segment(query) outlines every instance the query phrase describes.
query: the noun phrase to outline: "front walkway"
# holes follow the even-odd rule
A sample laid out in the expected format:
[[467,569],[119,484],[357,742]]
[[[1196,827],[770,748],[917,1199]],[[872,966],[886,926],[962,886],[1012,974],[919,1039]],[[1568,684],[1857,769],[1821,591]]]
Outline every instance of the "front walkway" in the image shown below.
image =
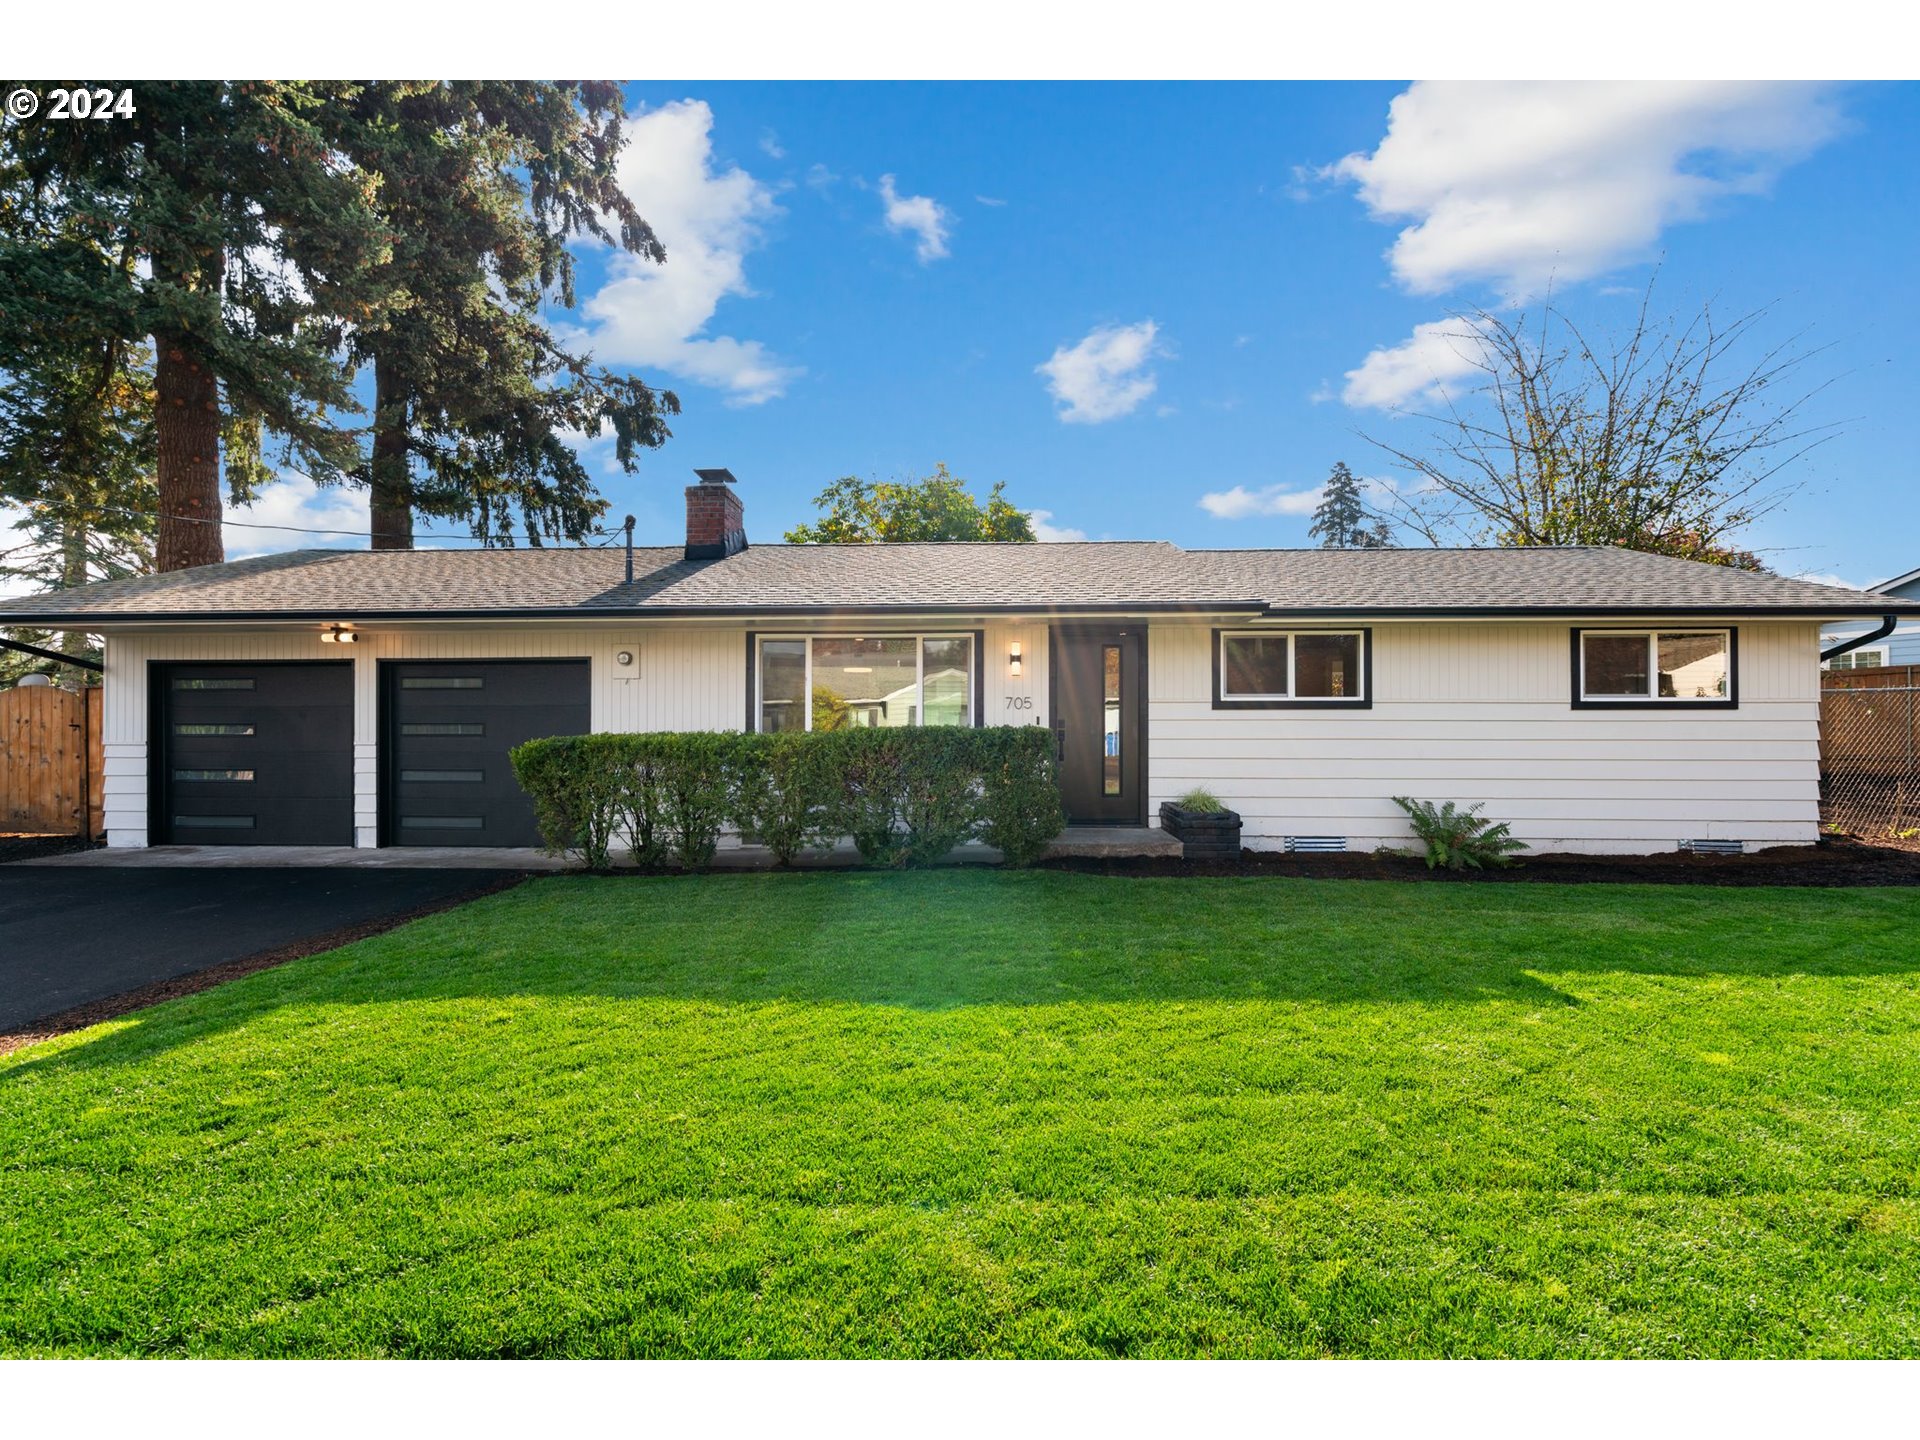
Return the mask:
[[[554,872],[578,868],[577,859],[551,856],[538,849],[443,847],[196,846],[174,845],[141,848],[95,849],[16,861],[15,865],[99,869],[212,868],[239,869],[278,868],[439,869]],[[1047,857],[1118,858],[1136,856],[1180,856],[1181,843],[1159,828],[1071,827],[1049,846]],[[762,846],[729,846],[715,853],[713,869],[744,870],[772,868],[772,855]],[[795,868],[848,868],[862,863],[849,840],[829,852],[809,851],[797,859]],[[978,843],[957,847],[945,860],[950,864],[993,864],[1002,860],[999,851]]]

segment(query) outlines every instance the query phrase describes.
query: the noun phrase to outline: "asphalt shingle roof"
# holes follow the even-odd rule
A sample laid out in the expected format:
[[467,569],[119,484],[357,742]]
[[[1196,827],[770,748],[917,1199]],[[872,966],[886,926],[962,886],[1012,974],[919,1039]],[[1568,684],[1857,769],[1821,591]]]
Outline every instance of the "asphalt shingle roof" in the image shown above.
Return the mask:
[[1454,550],[1184,550],[1164,541],[1048,544],[765,545],[722,560],[687,562],[679,548],[636,548],[632,585],[624,583],[625,551],[619,547],[390,552],[298,551],[0,601],[0,624],[259,618],[339,619],[453,616],[548,617],[911,609],[978,612],[1139,609],[1239,609],[1342,614],[1676,612],[1768,611],[1826,616],[1920,611],[1918,602],[1605,547]]

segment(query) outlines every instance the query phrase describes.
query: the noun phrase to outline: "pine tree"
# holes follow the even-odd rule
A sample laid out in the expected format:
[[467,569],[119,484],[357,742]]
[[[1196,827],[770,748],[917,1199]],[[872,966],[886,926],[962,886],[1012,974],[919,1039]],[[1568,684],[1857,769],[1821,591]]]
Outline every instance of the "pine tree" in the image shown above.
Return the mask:
[[572,237],[587,234],[659,263],[666,252],[615,179],[625,111],[616,82],[394,82],[368,83],[334,117],[336,145],[378,182],[375,205],[393,239],[390,256],[365,276],[370,319],[347,336],[350,360],[373,373],[374,404],[371,446],[355,476],[371,486],[373,548],[411,548],[415,514],[463,519],[482,539],[511,541],[516,519],[532,544],[544,535],[578,539],[607,508],[563,433],[615,433],[617,461],[632,471],[636,449],[663,444],[679,400],[559,345],[539,313],[544,299],[574,305]]
[[1371,519],[1361,497],[1360,484],[1344,462],[1336,462],[1325,486],[1322,499],[1315,511],[1309,534],[1319,538],[1322,548],[1359,549],[1385,548],[1392,544],[1391,529],[1385,521]]
[[133,115],[88,124],[12,123],[0,139],[0,170],[19,203],[6,206],[0,247],[0,370],[58,343],[85,349],[152,338],[158,569],[169,570],[221,560],[221,461],[230,492],[245,499],[269,473],[262,450],[269,433],[283,446],[283,458],[323,483],[347,478],[359,449],[339,417],[353,408],[339,351],[345,328],[365,318],[363,272],[382,256],[386,233],[372,205],[374,184],[328,142],[320,121],[358,89],[342,83],[194,81],[138,84]]

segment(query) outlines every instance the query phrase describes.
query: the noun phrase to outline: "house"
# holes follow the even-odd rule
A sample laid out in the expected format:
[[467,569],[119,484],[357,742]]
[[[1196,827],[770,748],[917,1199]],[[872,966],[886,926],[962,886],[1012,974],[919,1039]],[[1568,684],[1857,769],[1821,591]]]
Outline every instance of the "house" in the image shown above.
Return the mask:
[[[1920,665],[1920,620],[1909,619],[1897,625],[1895,629],[1825,663],[1827,668],[1846,669],[1885,665]],[[1920,600],[1920,568],[1871,587],[1866,593],[1906,600]],[[1872,634],[1879,626],[1852,625],[1834,625],[1821,635],[1823,646]]]
[[1066,807],[1076,823],[1154,825],[1160,802],[1203,784],[1242,813],[1250,846],[1368,849],[1409,839],[1393,795],[1483,802],[1536,849],[1629,852],[1807,843],[1816,838],[1821,627],[1893,612],[1920,617],[1920,603],[1610,548],[1349,551],[1185,550],[1164,542],[749,547],[733,477],[713,470],[688,489],[685,545],[666,549],[572,548],[396,552],[300,551],[0,602],[0,624],[82,628],[104,636],[106,820],[110,844],[521,845],[535,842],[532,815],[506,760],[510,746],[532,736],[593,730],[792,730],[832,724],[1019,724],[1053,728]]

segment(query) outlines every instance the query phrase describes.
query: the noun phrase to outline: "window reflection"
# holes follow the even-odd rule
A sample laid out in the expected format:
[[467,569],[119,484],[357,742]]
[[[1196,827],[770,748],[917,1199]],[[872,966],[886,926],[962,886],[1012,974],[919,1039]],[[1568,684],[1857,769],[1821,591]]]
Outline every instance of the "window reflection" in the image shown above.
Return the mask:
[[1103,795],[1116,796],[1121,794],[1121,739],[1120,716],[1121,650],[1117,645],[1104,646],[1103,763]]

